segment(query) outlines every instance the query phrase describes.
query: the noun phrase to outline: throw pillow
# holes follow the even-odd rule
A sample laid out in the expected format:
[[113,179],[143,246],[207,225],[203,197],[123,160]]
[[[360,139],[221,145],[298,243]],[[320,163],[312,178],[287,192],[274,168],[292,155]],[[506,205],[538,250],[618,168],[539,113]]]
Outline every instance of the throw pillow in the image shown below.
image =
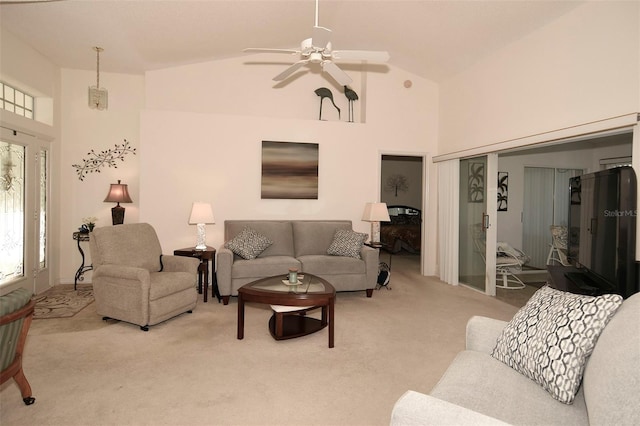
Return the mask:
[[567,404],[572,403],[580,385],[587,360],[591,353],[600,334],[621,304],[623,299],[620,295],[608,294],[596,297],[569,293],[544,286],[535,293],[522,309],[521,308],[503,330],[491,355],[539,384],[552,395],[554,399]]
[[337,230],[334,235],[334,238],[326,253],[332,255],[353,257],[357,259],[361,259],[360,252],[365,241],[369,234],[360,233],[349,230]]
[[245,259],[254,259],[273,243],[270,239],[259,233],[253,229],[248,227],[246,227],[231,240],[225,243],[223,247],[230,249],[232,252]]

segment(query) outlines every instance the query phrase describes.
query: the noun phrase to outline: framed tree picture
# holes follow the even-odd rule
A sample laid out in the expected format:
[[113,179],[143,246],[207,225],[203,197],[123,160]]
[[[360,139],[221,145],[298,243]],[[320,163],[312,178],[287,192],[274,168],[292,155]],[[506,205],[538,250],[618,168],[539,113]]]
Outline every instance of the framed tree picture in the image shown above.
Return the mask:
[[262,164],[261,199],[318,199],[318,163],[319,145],[311,143],[279,142],[273,141],[262,141]]

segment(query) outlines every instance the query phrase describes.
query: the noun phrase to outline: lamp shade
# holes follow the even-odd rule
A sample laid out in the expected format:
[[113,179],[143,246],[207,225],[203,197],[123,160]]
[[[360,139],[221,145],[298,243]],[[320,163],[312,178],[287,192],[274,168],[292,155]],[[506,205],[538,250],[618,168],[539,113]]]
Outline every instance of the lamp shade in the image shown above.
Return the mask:
[[121,184],[119,179],[117,184],[111,184],[110,189],[104,201],[105,202],[130,203],[132,203],[132,200],[128,192],[128,188],[127,184]]
[[390,221],[386,203],[366,203],[362,218],[363,221],[374,222],[386,221]]
[[194,202],[192,206],[191,214],[189,220],[189,224],[214,224],[215,222],[213,214],[211,205],[208,203],[198,202]]

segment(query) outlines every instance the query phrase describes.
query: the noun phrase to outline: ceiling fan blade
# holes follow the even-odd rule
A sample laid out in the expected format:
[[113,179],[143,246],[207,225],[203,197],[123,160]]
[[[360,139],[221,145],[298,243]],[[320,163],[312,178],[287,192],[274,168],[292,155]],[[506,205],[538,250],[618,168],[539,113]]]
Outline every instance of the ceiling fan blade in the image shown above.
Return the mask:
[[337,50],[332,52],[332,57],[337,60],[348,60],[365,61],[381,63],[388,61],[390,57],[388,52],[384,51],[375,51],[353,50]]
[[301,67],[305,65],[310,61],[308,60],[302,60],[295,63],[289,67],[272,79],[275,81],[280,81],[284,80],[290,76],[292,74]]
[[318,26],[314,26],[312,36],[312,46],[319,48],[326,48],[328,43],[330,42],[331,38],[332,31],[330,29]]
[[243,52],[266,53],[280,53],[295,54],[299,54],[300,52],[299,50],[289,49],[264,48],[246,48],[242,50],[244,51]]
[[344,86],[348,85],[352,83],[352,79],[342,70],[335,64],[330,61],[323,61],[322,66],[323,70],[327,72],[340,86]]

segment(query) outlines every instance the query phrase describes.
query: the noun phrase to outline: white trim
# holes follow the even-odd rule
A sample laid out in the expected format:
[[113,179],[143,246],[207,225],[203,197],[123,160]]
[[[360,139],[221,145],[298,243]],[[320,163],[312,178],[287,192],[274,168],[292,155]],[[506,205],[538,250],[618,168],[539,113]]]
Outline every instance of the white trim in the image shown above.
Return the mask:
[[542,133],[481,146],[433,157],[433,162],[435,163],[452,159],[479,156],[494,152],[501,152],[526,148],[545,146],[576,141],[593,138],[596,134],[599,136],[608,136],[616,134],[628,132],[639,122],[639,113],[631,113],[620,116],[596,121],[584,124]]
[[496,296],[497,244],[497,193],[498,153],[489,153],[487,156],[487,164],[485,180],[486,205],[487,215],[489,218],[489,226],[486,232],[486,251],[485,256],[486,260],[485,283],[485,294],[492,296]]

